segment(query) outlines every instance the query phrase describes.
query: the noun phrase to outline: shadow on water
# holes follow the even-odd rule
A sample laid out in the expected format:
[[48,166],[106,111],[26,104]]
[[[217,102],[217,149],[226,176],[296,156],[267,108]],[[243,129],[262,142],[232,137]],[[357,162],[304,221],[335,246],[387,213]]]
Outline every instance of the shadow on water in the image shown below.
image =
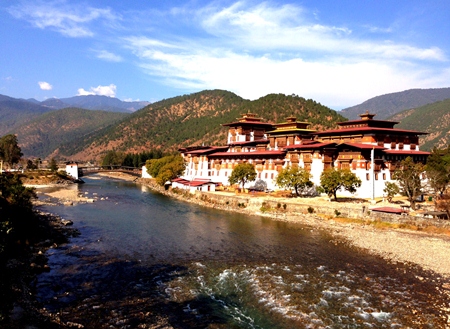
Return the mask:
[[[160,264],[146,265],[138,261],[131,261],[107,258],[103,253],[63,247],[57,251],[62,253],[60,257],[55,254],[51,272],[41,274],[36,287],[39,293],[37,299],[47,311],[48,318],[64,327],[107,328],[298,328],[299,321],[279,323],[276,316],[257,315],[258,324],[240,322],[224,309],[244,309],[248,300],[254,298],[246,294],[242,286],[237,289],[242,296],[238,296],[231,290],[218,290],[200,293],[190,297],[177,299],[177,294],[169,289],[184,289],[177,284],[200,276],[191,265]],[[330,282],[335,281],[338,273],[346,273],[346,278],[342,277],[342,282],[349,291],[371,291],[373,296],[366,295],[366,302],[375,305],[390,297],[389,289],[395,290],[394,295],[404,291],[406,299],[398,305],[398,309],[410,309],[410,316],[414,316],[415,312],[425,311],[428,316],[433,314],[434,295],[432,284],[418,280],[416,271],[400,264],[396,269],[384,264],[374,257],[372,266],[354,264],[350,265],[322,267],[312,270],[304,269],[302,274],[310,282],[302,288],[301,299],[297,302],[313,305],[317,303],[318,296],[327,303],[327,307],[310,308],[320,317],[322,312],[329,312],[332,307],[339,308],[346,307],[339,297],[341,284],[329,286]],[[228,270],[219,269],[212,275],[206,272],[200,272],[205,278],[205,286],[216,287],[219,283],[211,284],[211,277],[219,277]],[[235,266],[232,273],[235,277],[256,267],[248,264]],[[407,305],[412,300],[420,301],[418,311]],[[288,286],[295,278],[284,275],[283,286]],[[273,270],[275,279],[279,277],[280,270],[276,271],[273,264],[266,274]],[[232,280],[220,284],[234,286],[240,284]],[[385,328],[386,323],[371,326],[375,328]],[[434,328],[426,325],[425,318],[417,320],[427,327]],[[355,323],[354,328],[363,328],[362,323]],[[265,290],[278,289],[276,284]],[[436,309],[435,320],[440,316]],[[321,318],[331,319],[329,314]],[[323,292],[330,294],[327,299]],[[345,261],[350,259],[341,259],[336,262]],[[262,271],[258,277],[263,278]],[[281,264],[280,268],[287,267]]]
[[[56,270],[42,275],[38,288],[40,292],[38,299],[49,313],[57,314],[61,324],[82,325],[88,328],[126,327],[133,328],[145,325],[169,325],[175,328],[196,328],[207,327],[210,323],[225,324],[228,319],[217,311],[218,306],[216,302],[206,297],[179,303],[173,301],[169,301],[164,289],[166,283],[187,275],[188,267],[168,264],[145,266],[135,261],[105,260],[101,255],[85,257],[82,263],[70,268]],[[192,308],[200,310],[201,315],[189,312]]]
[[416,267],[390,262],[352,247],[324,231],[305,226],[262,218],[225,213],[163,198],[132,186],[118,188],[110,182],[91,182],[87,181],[80,191],[105,197],[105,201],[68,208],[53,208],[72,219],[81,232],[81,238],[48,252],[50,272],[41,274],[36,282],[37,299],[47,311],[46,316],[61,327],[108,328],[364,328],[442,327],[441,305],[449,305],[436,291],[441,281]]

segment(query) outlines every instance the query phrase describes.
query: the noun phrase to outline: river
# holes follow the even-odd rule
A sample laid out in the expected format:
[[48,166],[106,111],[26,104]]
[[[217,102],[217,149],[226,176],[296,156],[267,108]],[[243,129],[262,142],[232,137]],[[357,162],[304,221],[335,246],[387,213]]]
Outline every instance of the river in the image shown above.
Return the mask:
[[144,186],[130,182],[90,176],[85,178],[86,184],[74,186],[87,196],[97,198],[97,202],[70,206],[44,206],[46,210],[72,221],[81,234],[68,244],[51,249],[47,253],[51,270],[40,275],[35,284],[37,297],[49,314],[67,324],[88,328],[438,328],[444,328],[444,315],[439,309],[448,302],[445,296],[437,294],[433,277],[417,268],[397,263],[393,264],[352,247],[323,231],[307,226],[201,207],[155,193]]

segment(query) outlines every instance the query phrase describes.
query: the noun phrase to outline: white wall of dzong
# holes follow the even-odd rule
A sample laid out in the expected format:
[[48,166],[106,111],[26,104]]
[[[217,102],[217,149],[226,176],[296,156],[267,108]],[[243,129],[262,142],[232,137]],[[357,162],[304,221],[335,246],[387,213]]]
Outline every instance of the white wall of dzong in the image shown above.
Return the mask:
[[[384,196],[385,182],[392,182],[391,173],[388,168],[374,171],[370,165],[370,169],[357,167],[356,169],[351,168],[352,172],[361,179],[361,187],[357,189],[356,193],[352,194],[343,190],[337,192],[338,196],[350,196],[364,198],[372,198]],[[209,162],[208,156],[203,155],[196,158],[197,164],[193,163],[193,158],[189,158],[183,178],[187,180],[192,180],[200,178],[209,179],[213,182],[223,184],[225,187],[229,185],[228,180],[232,172],[232,166],[228,165],[221,165],[218,171],[213,164]],[[258,175],[256,181],[247,183],[245,187],[250,188],[254,186],[257,180],[261,180],[265,182],[266,188],[274,190],[279,189],[276,183],[276,178],[279,172],[272,167],[269,170],[265,165],[263,170],[257,170]],[[316,151],[308,161],[313,184],[320,187],[320,177],[324,169],[323,156],[320,151]],[[240,134],[238,129],[232,130],[230,129],[228,135],[228,143],[239,142],[254,140],[254,136],[251,132],[249,136],[245,134]],[[411,150],[411,144],[395,143],[395,147],[390,143],[383,143],[386,149],[392,149],[408,151]],[[230,158],[220,161],[226,164],[235,163],[236,159],[232,159],[232,155],[235,151],[234,147],[229,149]],[[291,163],[288,155],[282,168],[290,167]],[[304,168],[305,164],[303,160],[303,156],[300,155],[298,165]],[[250,153],[256,150],[254,147],[248,148],[241,150]],[[248,157],[249,163],[254,163],[255,159]],[[334,168],[338,167],[337,159],[334,163]],[[420,145],[415,145],[414,150],[418,150]],[[365,143],[377,146],[377,143]],[[274,149],[279,149],[276,142]],[[274,160],[267,160],[270,164]]]
[[[369,170],[363,168],[351,169],[361,180],[361,187],[357,189],[356,193],[352,194],[344,190],[337,191],[338,196],[347,197],[370,198],[379,198],[385,195],[384,190],[386,182],[394,182],[391,178],[391,173],[388,168],[377,171]],[[198,162],[198,169],[195,171],[195,165],[192,161],[188,163],[184,175],[181,177],[187,180],[201,179],[209,179],[215,183],[220,183],[225,186],[229,186],[228,179],[232,172],[232,168],[221,168],[217,170],[214,168],[208,168],[208,160],[206,156],[203,161]],[[280,188],[276,185],[276,178],[278,174],[277,170],[269,170],[265,169],[261,171],[257,171],[258,175],[256,181],[248,182],[245,186],[247,189],[253,187],[258,180],[265,181],[267,189],[276,190]],[[312,158],[311,167],[312,182],[317,186],[320,186],[320,177],[324,169],[324,165],[321,157],[318,155]],[[305,166],[302,158],[299,163],[300,168]],[[292,164],[287,160],[283,167],[285,168]],[[228,163],[235,163],[232,159],[222,160]],[[337,160],[333,165],[337,168]]]

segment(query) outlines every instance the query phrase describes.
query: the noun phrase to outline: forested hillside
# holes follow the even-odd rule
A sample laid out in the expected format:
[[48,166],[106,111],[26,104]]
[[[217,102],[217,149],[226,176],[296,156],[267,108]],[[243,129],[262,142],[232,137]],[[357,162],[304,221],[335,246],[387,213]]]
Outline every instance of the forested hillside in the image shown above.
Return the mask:
[[103,111],[95,111],[76,108],[65,108],[65,109],[49,112],[40,116],[32,122],[22,126],[17,129],[17,135],[23,154],[27,157],[31,156],[44,158],[55,152],[62,143],[71,143],[77,140],[93,133],[114,123],[127,116],[125,113],[115,113]]
[[336,112],[314,101],[297,96],[288,96],[280,94],[271,94],[254,101],[246,100],[228,91],[216,90],[210,90],[188,95],[180,96],[154,103],[128,116],[116,125],[108,127],[96,133],[75,142],[65,144],[60,147],[58,153],[62,157],[83,160],[97,159],[108,150],[114,150],[126,152],[138,152],[159,148],[168,151],[176,151],[179,147],[193,145],[225,145],[227,129],[220,126],[225,123],[233,122],[245,112],[253,112],[262,117],[265,121],[274,123],[282,121],[289,116],[295,116],[299,119],[312,122],[311,129],[319,129],[335,127],[337,122],[347,120]]
[[367,111],[377,114],[376,119],[385,119],[395,114],[404,110],[419,107],[439,101],[450,99],[450,88],[438,88],[434,89],[412,89],[400,92],[392,93],[375,97],[368,100],[358,105],[343,109],[340,113],[350,120],[359,119],[358,115]]
[[51,111],[53,109],[28,101],[14,98],[2,95],[0,95],[0,137],[14,130],[21,125],[30,122],[36,118],[44,113]]
[[450,99],[449,99],[424,106],[403,111],[389,118],[391,120],[400,122],[395,128],[400,128],[427,132],[430,134],[420,137],[420,150],[430,151],[435,146],[439,148],[447,147],[450,142]]

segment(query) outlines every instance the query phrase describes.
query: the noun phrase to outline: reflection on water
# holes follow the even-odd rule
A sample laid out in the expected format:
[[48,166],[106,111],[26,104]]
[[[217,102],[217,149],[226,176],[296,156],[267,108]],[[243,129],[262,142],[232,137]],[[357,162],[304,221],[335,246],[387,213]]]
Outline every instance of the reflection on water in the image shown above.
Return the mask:
[[306,226],[208,209],[171,199],[151,192],[146,187],[116,180],[95,180],[86,178],[86,184],[79,186],[80,192],[109,198],[103,201],[71,207],[56,206],[48,209],[74,221],[82,234],[69,244],[49,251],[51,272],[42,274],[37,285],[39,298],[51,312],[58,312],[61,318],[91,327],[94,322],[97,327],[120,327],[126,325],[133,327],[155,324],[162,319],[176,328],[201,328],[213,325],[217,328],[416,328],[422,327],[441,328],[444,321],[438,307],[447,302],[444,297],[436,294],[434,284],[415,278],[419,270],[389,264],[379,258],[358,252],[324,232]]

